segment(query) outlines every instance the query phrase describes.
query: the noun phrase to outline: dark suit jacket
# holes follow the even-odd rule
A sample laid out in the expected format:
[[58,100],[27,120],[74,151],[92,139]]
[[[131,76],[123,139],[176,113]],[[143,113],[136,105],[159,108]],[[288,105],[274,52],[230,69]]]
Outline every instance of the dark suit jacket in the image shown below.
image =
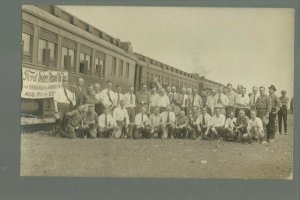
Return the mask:
[[87,94],[87,89],[83,87],[82,86],[81,90],[79,86],[77,86],[75,92],[76,103],[76,107],[80,106],[78,105],[83,105],[84,103],[84,99],[86,92]]

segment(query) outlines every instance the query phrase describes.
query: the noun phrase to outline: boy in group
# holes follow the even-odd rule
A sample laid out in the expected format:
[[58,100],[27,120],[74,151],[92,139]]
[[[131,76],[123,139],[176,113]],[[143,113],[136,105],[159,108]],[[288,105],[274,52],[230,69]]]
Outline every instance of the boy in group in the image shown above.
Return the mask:
[[243,134],[242,138],[243,142],[247,141],[250,143],[251,143],[258,140],[260,144],[263,141],[264,137],[264,131],[262,121],[259,117],[256,117],[256,112],[255,110],[251,110],[250,114],[251,118],[249,121],[247,129],[247,133]]
[[111,114],[109,112],[109,108],[105,108],[103,114],[99,116],[99,121],[98,126],[99,124],[98,133],[98,137],[112,138],[113,134],[117,129],[117,125]]
[[246,116],[245,112],[242,108],[239,112],[239,115],[236,121],[236,124],[237,128],[236,126],[237,137],[237,141],[241,141],[242,136],[246,133],[247,133],[248,122],[249,120],[248,116]]
[[234,141],[236,138],[236,120],[237,120],[234,116],[235,114],[233,110],[229,112],[229,116],[226,120],[224,128],[224,135],[223,139],[226,141],[231,141],[229,140]]
[[198,141],[202,136],[203,139],[206,135],[207,137],[210,130],[211,117],[209,113],[208,115],[207,108],[208,107],[203,107],[202,110],[202,112],[198,117],[196,121],[196,123],[199,129],[198,138],[197,137]]
[[162,133],[161,120],[160,111],[159,107],[155,107],[154,109],[154,113],[150,115],[149,120],[149,124],[151,128],[150,134],[151,133],[154,137],[156,136],[161,137]]
[[147,111],[146,107],[141,107],[141,111],[135,117],[135,126],[133,130],[133,139],[138,139],[143,137],[144,138],[151,138],[151,128],[148,123],[149,121],[148,117],[146,113]]

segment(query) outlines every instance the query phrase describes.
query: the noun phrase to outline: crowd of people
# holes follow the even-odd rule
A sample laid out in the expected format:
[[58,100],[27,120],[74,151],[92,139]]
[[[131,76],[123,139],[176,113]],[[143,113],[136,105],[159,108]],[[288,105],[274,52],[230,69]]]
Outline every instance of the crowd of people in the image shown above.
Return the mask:
[[180,93],[175,86],[163,88],[156,79],[151,88],[147,88],[147,84],[142,84],[140,91],[135,94],[135,88],[131,86],[127,88],[128,93],[122,94],[122,85],[114,87],[112,81],[107,81],[105,88],[101,90],[100,84],[93,84],[85,88],[83,79],[79,78],[75,91],[71,92],[68,88],[68,79],[63,80],[62,87],[56,91],[54,96],[56,124],[56,134],[68,138],[148,138],[175,139],[173,138],[200,140],[222,140],[248,143],[257,142],[262,143],[275,141],[276,121],[278,115],[279,134],[282,134],[282,121],[284,126],[284,133],[288,135],[287,124],[287,118],[289,99],[286,95],[286,91],[281,91],[282,97],[275,96],[276,88],[273,84],[268,89],[268,95],[264,86],[254,86],[251,93],[246,94],[246,88],[241,85],[234,89],[230,83],[216,90],[204,89],[198,95],[198,89],[182,88]]

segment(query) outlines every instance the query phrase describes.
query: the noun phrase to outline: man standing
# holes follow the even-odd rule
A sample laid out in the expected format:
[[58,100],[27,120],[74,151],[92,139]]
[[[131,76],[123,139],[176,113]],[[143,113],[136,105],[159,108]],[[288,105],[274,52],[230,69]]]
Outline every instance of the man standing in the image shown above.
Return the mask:
[[126,107],[128,112],[129,118],[130,123],[128,127],[128,138],[130,138],[132,137],[132,133],[134,125],[134,121],[136,113],[136,97],[134,93],[134,87],[132,86],[129,87],[129,92],[124,95],[124,97],[126,104],[125,108]]
[[269,88],[269,95],[271,107],[271,111],[269,115],[269,122],[266,128],[267,128],[267,139],[269,142],[273,142],[275,138],[276,129],[275,124],[277,114],[280,109],[282,105],[280,100],[276,94],[275,96],[276,87],[273,85],[272,84]]
[[121,93],[122,91],[122,87],[121,86],[117,86],[117,90],[114,96],[115,96],[113,103],[114,101],[114,107],[116,107],[120,106],[120,103],[123,98],[123,94]]
[[112,138],[113,134],[117,129],[117,125],[115,121],[109,112],[109,109],[107,108],[105,108],[103,114],[99,116],[99,121],[98,125],[99,125],[98,133],[98,137]]
[[214,89],[212,90],[210,90],[212,91],[208,93],[207,102],[206,100],[207,113],[211,115],[213,115],[214,111],[215,101],[216,90]]
[[54,98],[54,103],[56,122],[56,134],[59,134],[65,130],[66,122],[65,114],[71,110],[76,104],[74,93],[71,92],[68,88],[68,81],[67,79],[63,79],[62,86],[63,87],[61,87],[55,91]]
[[261,143],[263,141],[264,137],[264,131],[262,122],[260,118],[256,117],[256,112],[255,110],[251,110],[250,115],[251,115],[251,119],[249,121],[247,128],[247,133],[243,134],[242,138],[243,140],[244,141],[248,141],[250,144],[253,140],[257,140]]
[[96,83],[94,88],[95,88],[94,96],[95,98],[95,111],[98,115],[99,117],[103,112],[105,111],[103,111],[105,107],[102,102],[101,97],[100,84]]
[[169,86],[166,87],[166,92],[167,96],[169,96],[171,92],[171,87]]
[[180,95],[176,92],[176,87],[174,86],[172,86],[171,91],[170,95],[169,93],[169,98],[170,104],[173,108],[173,110],[176,116],[180,111],[181,103],[180,99]]
[[161,113],[167,110],[167,107],[170,105],[169,98],[166,93],[164,89],[162,87],[161,92],[159,98],[159,102],[158,100],[159,104],[160,110]]
[[247,88],[243,87],[241,89],[241,95],[240,93],[237,97],[236,104],[236,111],[235,116],[238,116],[239,114],[239,110],[242,109],[244,110],[247,116],[250,116],[249,109],[249,97],[250,96],[246,95],[246,89]]
[[163,136],[160,138],[169,138],[174,139],[175,120],[175,114],[176,113],[172,112],[172,109],[170,105],[168,107],[167,105],[167,110],[165,112],[161,113],[161,120],[163,128]]
[[[225,108],[229,105],[229,101],[227,96],[223,94],[223,90],[222,87],[220,87],[218,88],[218,92],[215,96],[215,104],[214,108],[219,108],[221,113],[223,114],[221,115],[226,115],[226,111]],[[225,121],[224,122],[225,124]]]
[[87,128],[86,132],[82,135],[83,139],[86,135],[87,137],[88,138],[95,138],[97,137],[98,123],[98,115],[94,110],[94,106],[89,104],[88,109],[84,116],[84,123],[87,127]]
[[84,96],[84,101],[85,111],[87,111],[89,106],[92,105],[94,107],[96,102],[94,90],[93,85],[90,85],[88,88],[88,89]]
[[83,105],[84,103],[84,96],[87,92],[86,88],[84,86],[84,80],[82,78],[78,78],[78,85],[75,90],[76,103],[76,107],[80,106],[78,105]]
[[120,133],[120,137],[122,136],[126,138],[127,138],[128,129],[129,121],[129,117],[127,109],[125,107],[125,100],[123,99],[121,100],[120,101],[120,105],[114,109],[113,113],[113,117],[117,125],[119,133]]
[[229,113],[232,112],[236,113],[235,112],[235,108],[236,104],[237,94],[233,91],[232,84],[230,83],[227,84],[227,88],[228,90],[227,95],[229,102],[227,107],[226,108],[226,112],[227,116],[225,117],[229,117]]
[[159,98],[160,98],[156,91],[156,87],[154,87],[151,89],[150,100],[149,105],[150,109],[149,113],[153,113],[155,108],[159,106]]
[[182,88],[182,92],[180,100],[182,110],[184,110],[186,115],[188,115],[187,109],[188,103],[188,96],[186,92],[186,88]]
[[112,85],[112,83],[109,79],[107,82],[107,87],[101,91],[101,100],[103,101],[102,103],[104,104],[105,108],[108,108],[108,112],[113,108],[113,104],[114,104],[113,100],[115,96],[115,94],[112,90],[113,83]]
[[[211,131],[211,136],[215,138],[222,137],[223,137],[224,130],[225,118],[226,120],[225,115],[221,114],[221,111],[219,107],[215,108],[215,114],[211,119],[210,129]],[[204,135],[205,137],[208,135]]]
[[66,125],[65,131],[63,132],[62,133],[62,137],[71,138],[75,138],[80,137],[88,130],[88,126],[84,124],[84,106],[82,105],[81,104],[78,108],[72,111],[66,113],[66,117],[68,118]]
[[249,106],[251,110],[255,110],[256,108],[256,103],[258,96],[258,88],[255,86],[253,86],[252,91],[252,95],[250,97]]
[[256,113],[258,118],[259,117],[262,121],[265,127],[268,117],[269,119],[269,114],[271,110],[271,105],[269,95],[268,97],[265,93],[265,88],[264,86],[260,86],[259,89],[260,95],[257,99],[255,105],[257,113]]
[[207,109],[208,108],[204,107],[202,109],[202,112],[198,117],[196,121],[197,126],[199,126],[199,130],[200,134],[199,133],[198,138],[199,140],[202,135],[202,139],[203,138],[206,136],[208,136],[210,130],[211,120],[211,116],[212,115],[208,114]]
[[140,113],[138,113],[135,117],[135,126],[133,132],[133,137],[134,139],[138,139],[142,137],[147,138],[151,138],[151,128],[148,124],[149,120],[147,115],[146,113],[146,109],[145,107],[141,107]]
[[282,134],[282,122],[283,120],[285,134],[287,135],[288,134],[287,129],[287,115],[288,109],[289,99],[290,98],[286,97],[286,92],[287,91],[283,90],[282,89],[281,94],[283,96],[279,97],[279,98],[282,105],[279,111],[278,112],[278,119],[279,129],[279,133]]
[[137,100],[137,110],[141,110],[141,109],[143,106],[146,110],[147,113],[149,111],[149,107],[150,95],[147,90],[147,86],[145,82],[144,84],[143,82],[141,90],[138,92],[136,96]]
[[202,100],[202,106],[205,106],[207,101],[207,90],[206,89],[202,89],[200,93],[200,96]]

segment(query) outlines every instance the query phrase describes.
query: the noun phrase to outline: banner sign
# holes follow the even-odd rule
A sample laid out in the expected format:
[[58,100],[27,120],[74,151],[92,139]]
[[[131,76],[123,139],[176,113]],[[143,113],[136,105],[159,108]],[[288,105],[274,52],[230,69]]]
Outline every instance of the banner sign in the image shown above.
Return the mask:
[[36,99],[51,98],[53,97],[56,90],[62,86],[62,80],[69,77],[67,72],[56,71],[52,70],[43,71],[29,68],[23,66],[22,69],[22,86],[21,97],[23,98]]

